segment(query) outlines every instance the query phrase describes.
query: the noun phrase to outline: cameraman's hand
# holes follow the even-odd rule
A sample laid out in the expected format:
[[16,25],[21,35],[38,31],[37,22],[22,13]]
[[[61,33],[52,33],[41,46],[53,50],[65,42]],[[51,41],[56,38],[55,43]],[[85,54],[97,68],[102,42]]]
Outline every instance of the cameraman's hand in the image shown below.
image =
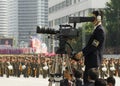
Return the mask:
[[83,52],[81,51],[79,52],[75,55],[76,60],[77,59],[79,59],[83,57]]

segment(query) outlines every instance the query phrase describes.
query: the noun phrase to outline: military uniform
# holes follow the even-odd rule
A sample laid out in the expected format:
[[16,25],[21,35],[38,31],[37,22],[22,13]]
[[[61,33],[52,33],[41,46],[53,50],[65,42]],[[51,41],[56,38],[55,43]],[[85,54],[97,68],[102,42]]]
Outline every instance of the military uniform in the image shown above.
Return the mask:
[[20,77],[20,73],[19,66],[19,62],[17,61],[16,60],[13,64],[14,72],[14,76],[19,77]]
[[43,64],[42,62],[43,72],[43,78],[46,78],[48,75],[48,66],[46,62],[44,62]]
[[30,62],[28,58],[26,58],[24,64],[22,65],[23,75],[25,77],[29,77],[31,74],[31,67]]
[[101,78],[103,78],[104,79],[106,75],[107,68],[105,63],[102,63],[100,67],[100,74]]
[[9,66],[8,62],[5,62],[5,72],[7,79],[10,75],[10,74],[8,66]]
[[26,62],[22,65],[23,75],[24,77],[28,77],[28,64]]
[[119,58],[116,64],[116,76],[120,77],[120,60]]
[[3,76],[4,72],[4,65],[2,61],[0,63],[0,76]]
[[115,73],[115,69],[116,71],[115,66],[113,62],[110,62],[109,65],[109,76],[113,76]]

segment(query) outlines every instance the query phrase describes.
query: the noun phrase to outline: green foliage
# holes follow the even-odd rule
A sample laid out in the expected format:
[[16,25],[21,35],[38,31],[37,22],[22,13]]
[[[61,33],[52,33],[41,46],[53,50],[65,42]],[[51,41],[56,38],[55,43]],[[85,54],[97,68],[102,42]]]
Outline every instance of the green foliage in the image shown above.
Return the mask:
[[[89,38],[91,33],[92,33],[93,29],[93,25],[90,23],[85,23],[82,27],[81,29],[80,27],[78,28],[79,32],[79,37],[75,38],[74,41],[71,41],[69,42],[72,46],[75,51],[80,51],[82,48],[82,42],[83,44],[82,37],[82,33],[85,33],[85,38],[87,39],[84,39],[88,41]],[[84,30],[82,32],[82,29],[86,29]],[[86,32],[83,32],[84,31]]]
[[88,22],[84,24],[83,27],[85,30],[85,36],[87,42],[90,36],[93,31],[94,27],[92,23]]
[[106,46],[109,47],[115,47],[120,46],[120,39],[119,41],[120,33],[119,35],[120,31],[120,28],[119,30],[120,26],[120,4],[119,6],[120,0],[111,0],[110,2],[106,3],[106,7],[105,12],[106,22],[105,20],[106,24],[106,27],[108,32],[107,35]]
[[69,41],[70,45],[73,47],[74,51],[80,51],[82,48],[82,30],[83,29],[79,28],[78,27],[79,35],[77,38],[70,40]]

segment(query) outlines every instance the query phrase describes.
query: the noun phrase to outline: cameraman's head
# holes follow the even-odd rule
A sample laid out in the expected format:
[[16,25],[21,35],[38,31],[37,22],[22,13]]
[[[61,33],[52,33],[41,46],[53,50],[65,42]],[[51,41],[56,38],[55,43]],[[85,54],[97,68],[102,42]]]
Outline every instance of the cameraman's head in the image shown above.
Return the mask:
[[101,23],[103,16],[103,12],[101,11],[93,11],[92,13],[95,18],[95,21],[94,19],[93,23],[95,26],[99,24],[100,23]]

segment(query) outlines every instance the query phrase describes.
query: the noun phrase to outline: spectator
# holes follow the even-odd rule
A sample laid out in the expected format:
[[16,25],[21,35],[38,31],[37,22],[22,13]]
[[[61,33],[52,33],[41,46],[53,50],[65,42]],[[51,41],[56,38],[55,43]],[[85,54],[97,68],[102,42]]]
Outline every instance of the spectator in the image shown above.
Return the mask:
[[107,82],[108,86],[115,86],[115,78],[111,76],[107,78]]
[[99,73],[97,69],[96,68],[92,68],[88,70],[88,83],[83,86],[96,86],[94,84],[96,79],[98,79],[99,75]]
[[107,83],[105,79],[98,78],[100,79],[95,80],[95,86],[107,86]]
[[82,76],[82,71],[75,70],[74,72],[75,82],[75,86],[82,86],[82,81],[83,83]]

